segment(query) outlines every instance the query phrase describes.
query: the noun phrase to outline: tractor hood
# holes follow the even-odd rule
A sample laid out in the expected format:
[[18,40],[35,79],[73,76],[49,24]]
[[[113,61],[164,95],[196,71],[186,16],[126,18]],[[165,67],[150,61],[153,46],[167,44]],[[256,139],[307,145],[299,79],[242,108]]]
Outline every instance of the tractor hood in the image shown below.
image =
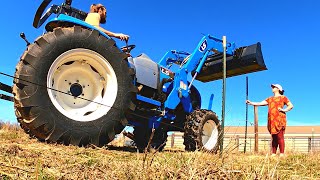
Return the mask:
[[[228,56],[227,59],[227,68],[226,66],[227,72],[227,77],[231,77],[260,71],[267,70],[263,57],[261,49],[261,44],[257,43],[249,46],[241,47],[235,50],[234,56]],[[222,79],[223,77],[223,54],[217,54],[208,57],[204,65],[201,70],[196,79],[202,82],[207,82]]]

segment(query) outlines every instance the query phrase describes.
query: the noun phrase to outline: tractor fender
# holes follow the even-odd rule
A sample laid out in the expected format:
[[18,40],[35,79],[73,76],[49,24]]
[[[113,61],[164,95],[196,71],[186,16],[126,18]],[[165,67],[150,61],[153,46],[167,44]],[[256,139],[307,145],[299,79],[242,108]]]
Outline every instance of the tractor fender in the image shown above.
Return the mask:
[[109,36],[94,26],[93,26],[89,24],[84,21],[78,19],[64,14],[61,14],[55,18],[50,20],[46,25],[46,27],[45,27],[47,31],[52,31],[54,28],[61,27],[61,24],[65,25],[66,22],[68,25],[69,26],[79,26],[83,27],[87,29],[90,29],[97,30],[100,34],[109,39],[111,39]]

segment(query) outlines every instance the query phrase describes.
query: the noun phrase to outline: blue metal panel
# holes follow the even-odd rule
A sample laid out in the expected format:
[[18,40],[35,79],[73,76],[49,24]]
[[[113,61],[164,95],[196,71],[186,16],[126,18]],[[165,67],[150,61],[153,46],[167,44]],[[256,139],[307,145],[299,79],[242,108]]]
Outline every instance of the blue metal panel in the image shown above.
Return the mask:
[[137,95],[137,99],[144,102],[155,105],[160,107],[161,106],[161,102],[148,98],[140,95]]
[[181,101],[185,112],[190,113],[194,110],[193,109],[190,96],[186,97],[181,98]]
[[161,117],[153,116],[155,117],[150,118],[149,123],[149,128],[153,128],[157,129],[160,125],[163,118]]

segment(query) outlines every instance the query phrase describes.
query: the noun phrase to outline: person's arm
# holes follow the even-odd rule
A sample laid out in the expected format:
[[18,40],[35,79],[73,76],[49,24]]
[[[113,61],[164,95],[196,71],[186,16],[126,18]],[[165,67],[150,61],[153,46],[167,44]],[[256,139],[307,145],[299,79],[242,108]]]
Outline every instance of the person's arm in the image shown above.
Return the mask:
[[129,36],[121,33],[114,33],[103,28],[99,26],[98,28],[97,26],[97,28],[108,35],[108,36],[117,38],[123,40],[127,41],[129,38]]
[[287,103],[287,107],[285,109],[279,108],[278,110],[282,112],[287,112],[293,109],[293,105],[290,101]]
[[250,105],[257,106],[264,106],[268,105],[268,102],[265,100],[264,100],[260,102],[252,102],[248,100],[245,102]]

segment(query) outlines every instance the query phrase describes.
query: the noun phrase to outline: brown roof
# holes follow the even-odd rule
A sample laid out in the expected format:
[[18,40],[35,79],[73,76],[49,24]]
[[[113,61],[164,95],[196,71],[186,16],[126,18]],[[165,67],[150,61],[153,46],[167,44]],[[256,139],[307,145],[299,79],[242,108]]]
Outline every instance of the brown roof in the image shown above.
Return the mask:
[[[312,133],[316,134],[320,134],[320,126],[287,126],[285,131],[287,135],[288,134],[312,134]],[[229,134],[234,133],[234,134],[245,133],[245,127],[243,126],[226,126],[225,129],[225,133]],[[258,129],[258,133],[264,133],[268,134],[269,133],[266,126],[259,126]],[[254,133],[254,126],[248,126],[248,131],[246,131],[250,134]]]

